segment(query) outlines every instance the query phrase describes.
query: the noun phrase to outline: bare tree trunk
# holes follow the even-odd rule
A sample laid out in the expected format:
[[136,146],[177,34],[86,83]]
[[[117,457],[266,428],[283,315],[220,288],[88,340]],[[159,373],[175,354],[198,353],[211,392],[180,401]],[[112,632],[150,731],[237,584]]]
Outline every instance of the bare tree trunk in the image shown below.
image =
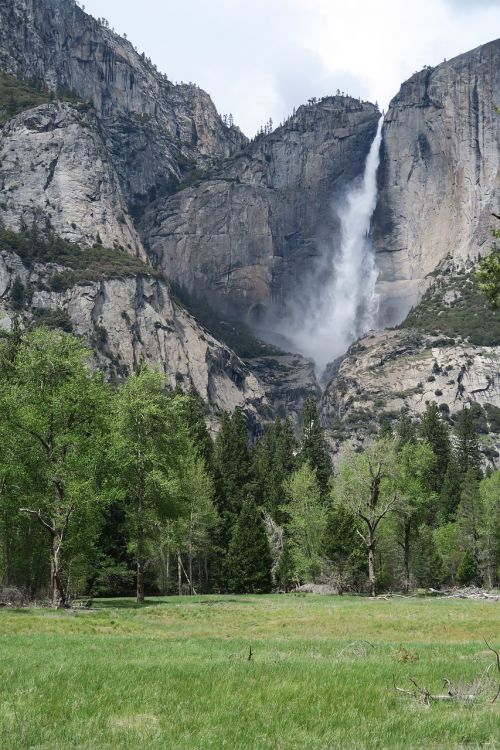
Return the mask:
[[142,495],[139,493],[137,504],[137,567],[136,590],[136,602],[141,605],[145,600],[144,585],[145,550],[145,544],[143,522],[143,510]]
[[53,606],[58,609],[63,608],[65,604],[65,598],[61,578],[61,566],[60,551],[62,539],[59,533],[54,532],[52,536],[51,563],[51,580],[52,602]]
[[376,594],[376,582],[375,561],[376,541],[375,536],[375,532],[370,526],[369,529],[368,559],[368,572],[370,592],[370,596],[374,597]]
[[189,548],[188,563],[189,579],[190,593],[192,596],[194,592],[193,581],[193,561],[192,552],[191,539],[190,541]]
[[403,556],[405,578],[404,587],[405,592],[408,593],[410,589],[410,552],[411,530],[411,525],[409,521],[405,522],[404,533]]
[[181,551],[177,550],[177,561],[178,583],[178,592],[179,596],[182,595],[182,576],[181,559],[180,552]]

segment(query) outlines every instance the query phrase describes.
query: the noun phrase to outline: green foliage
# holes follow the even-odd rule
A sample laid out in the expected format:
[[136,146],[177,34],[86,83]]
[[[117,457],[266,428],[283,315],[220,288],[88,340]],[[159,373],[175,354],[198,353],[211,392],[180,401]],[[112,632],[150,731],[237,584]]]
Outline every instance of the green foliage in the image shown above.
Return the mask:
[[10,297],[12,305],[15,310],[19,310],[23,308],[25,303],[26,292],[25,287],[20,278],[16,276],[12,285],[10,292]]
[[434,455],[434,461],[429,468],[427,478],[427,484],[430,490],[436,492],[440,492],[443,484],[447,469],[451,450],[448,427],[444,422],[438,406],[434,401],[426,405],[426,410],[421,420],[419,430],[419,435],[430,447]]
[[234,526],[228,550],[227,565],[228,584],[231,590],[240,593],[265,593],[271,590],[271,554],[264,524],[260,511],[251,499],[247,498],[243,503],[240,514]]
[[478,286],[485,295],[493,309],[500,310],[500,251],[494,250],[491,254],[482,260],[478,265],[476,271],[476,277],[478,282]]
[[53,604],[59,607],[65,600],[64,581],[70,562],[78,556],[82,546],[91,545],[96,533],[96,524],[105,501],[99,487],[105,452],[106,421],[108,396],[100,375],[92,374],[85,364],[89,354],[80,341],[69,335],[40,328],[22,335],[14,353],[5,342],[2,353],[2,377],[1,408],[10,441],[11,478],[19,487],[18,502],[24,505],[19,510],[27,514],[43,527],[49,538]]
[[153,536],[159,522],[180,515],[184,507],[182,501],[184,487],[182,479],[191,448],[187,432],[182,425],[182,395],[169,396],[165,393],[164,376],[143,365],[119,387],[114,407],[113,458],[117,468],[116,481],[123,498],[130,536],[130,549],[135,557],[137,568],[137,601],[144,601],[144,573],[147,543]]
[[10,119],[21,112],[35,107],[52,100],[52,96],[40,90],[36,83],[21,81],[5,73],[0,71],[0,128]]
[[482,559],[485,581],[487,586],[491,588],[500,584],[500,471],[496,471],[490,476],[483,479],[480,484],[480,498],[482,509],[482,516],[479,521],[478,530],[481,541]]
[[286,515],[287,523],[288,542],[294,577],[297,582],[313,581],[320,571],[327,517],[326,510],[321,498],[321,491],[317,477],[317,470],[305,462],[285,481],[284,485],[287,498],[287,502],[282,508],[282,512]]
[[282,422],[278,417],[274,423],[267,428],[263,436],[255,445],[253,457],[253,465],[261,499],[263,505],[273,518],[279,522],[282,520],[280,508],[284,501],[284,482],[290,475],[295,468],[296,462],[295,454],[297,449],[297,444],[291,423],[288,418]]
[[358,519],[351,510],[341,505],[337,505],[332,497],[327,513],[327,518],[323,542],[323,553],[331,563],[337,580],[337,590],[340,595],[348,588],[362,588],[362,583],[366,576],[366,564],[362,540],[360,540]]
[[67,333],[71,333],[73,330],[73,325],[69,316],[65,311],[58,309],[54,310],[47,308],[35,308],[32,310],[33,318],[33,327],[36,328],[42,326],[51,329],[60,329]]
[[[465,272],[446,276],[436,281],[425,293],[421,301],[409,314],[400,327],[405,328],[415,328],[428,332],[439,332],[449,336],[467,339],[474,345],[483,346],[494,346],[500,343],[500,310],[493,309],[479,286],[474,274]],[[448,304],[443,303],[443,296],[449,289],[456,292],[456,298]]]
[[481,457],[475,424],[470,408],[463,408],[456,419],[453,432],[453,442],[454,452],[458,467],[463,474],[472,469],[478,477],[481,473]]
[[100,246],[83,249],[78,245],[66,241],[50,233],[42,234],[34,227],[20,234],[0,227],[0,250],[16,253],[29,268],[35,263],[56,263],[70,269],[55,274],[51,280],[51,288],[55,291],[62,291],[76,284],[90,283],[105,278],[123,278],[140,274],[158,275],[154,270],[137,258],[123,251],[107,249]]
[[305,403],[302,418],[302,431],[299,456],[299,463],[308,463],[312,469],[316,469],[316,476],[322,495],[326,496],[332,471],[330,455],[324,437],[324,431],[321,426],[315,397],[312,395],[307,398]]
[[456,576],[457,582],[461,585],[467,585],[478,582],[478,567],[476,559],[470,550],[466,549],[459,565]]

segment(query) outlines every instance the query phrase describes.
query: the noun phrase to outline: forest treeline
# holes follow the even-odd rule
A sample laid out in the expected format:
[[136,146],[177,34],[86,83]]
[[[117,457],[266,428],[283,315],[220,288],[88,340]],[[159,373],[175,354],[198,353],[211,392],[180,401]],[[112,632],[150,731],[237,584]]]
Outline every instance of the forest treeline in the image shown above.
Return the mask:
[[117,386],[106,383],[103,374],[90,368],[91,354],[71,333],[40,327],[34,330],[3,333],[0,342],[0,579],[4,587],[22,588],[33,599],[49,598],[56,607],[77,596],[136,595],[139,602],[156,593],[259,592],[286,590],[306,581],[330,582],[341,591],[375,591],[473,583],[498,586],[500,571],[500,471],[483,476],[478,439],[470,410],[463,408],[451,430],[435,403],[429,403],[420,420],[403,412],[396,424],[382,424],[379,436],[362,450],[346,450],[334,473],[313,396],[306,400],[299,439],[289,420],[277,420],[251,445],[242,410],[223,414],[215,441],[207,430],[205,408],[197,394],[165,390],[164,376],[144,364]]

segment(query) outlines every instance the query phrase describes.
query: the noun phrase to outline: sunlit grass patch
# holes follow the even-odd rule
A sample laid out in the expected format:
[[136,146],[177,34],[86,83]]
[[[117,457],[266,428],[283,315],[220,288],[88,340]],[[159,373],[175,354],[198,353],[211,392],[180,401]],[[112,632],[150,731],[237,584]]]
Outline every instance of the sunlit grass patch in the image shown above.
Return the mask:
[[[469,601],[402,599],[372,602],[359,597],[211,596],[147,601],[145,607],[136,607],[131,600],[96,601],[91,611],[57,613],[41,609],[0,611],[0,748],[10,748],[159,748],[241,748],[301,750],[354,749],[498,748],[499,705],[488,703],[494,689],[493,655],[485,646],[482,637],[498,642],[500,611],[496,604]],[[407,688],[410,677],[433,693],[441,692],[444,676],[457,685],[471,685],[478,677],[488,681],[486,693],[473,703],[425,704],[393,690],[393,674],[397,684]]]

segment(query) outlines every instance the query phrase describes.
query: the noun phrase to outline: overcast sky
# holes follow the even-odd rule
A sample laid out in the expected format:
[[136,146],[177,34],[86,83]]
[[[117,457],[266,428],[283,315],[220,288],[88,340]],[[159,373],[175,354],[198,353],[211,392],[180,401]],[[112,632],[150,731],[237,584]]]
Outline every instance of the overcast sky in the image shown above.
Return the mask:
[[125,32],[140,52],[144,51],[172,81],[193,81],[209,92],[221,114],[233,112],[235,121],[249,136],[271,117],[277,123],[310,97],[335,93],[336,89],[377,102],[384,109],[403,81],[426,64],[434,65],[500,36],[500,0],[116,0],[83,0],[86,11],[97,17],[104,16],[119,33]]

